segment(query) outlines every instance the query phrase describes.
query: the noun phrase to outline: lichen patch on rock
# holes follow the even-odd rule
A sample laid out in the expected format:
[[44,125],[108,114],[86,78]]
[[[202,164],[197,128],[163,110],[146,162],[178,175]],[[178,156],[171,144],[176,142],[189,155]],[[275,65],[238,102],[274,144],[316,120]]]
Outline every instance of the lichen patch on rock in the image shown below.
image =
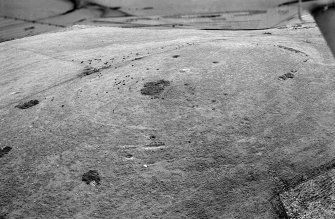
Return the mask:
[[145,83],[143,88],[141,90],[141,94],[144,95],[154,96],[158,95],[162,93],[166,87],[170,86],[170,82],[166,80],[159,80],[155,82],[149,82]]
[[84,173],[82,177],[82,182],[83,180],[86,184],[91,185],[100,185],[100,181],[101,181],[98,171],[94,170],[89,170],[88,172]]

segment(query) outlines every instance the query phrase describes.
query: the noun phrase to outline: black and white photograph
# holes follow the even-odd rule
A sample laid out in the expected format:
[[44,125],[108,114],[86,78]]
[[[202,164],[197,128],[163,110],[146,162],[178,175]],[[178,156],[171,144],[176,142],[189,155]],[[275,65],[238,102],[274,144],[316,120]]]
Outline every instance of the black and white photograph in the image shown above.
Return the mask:
[[0,0],[0,219],[335,219],[335,0]]

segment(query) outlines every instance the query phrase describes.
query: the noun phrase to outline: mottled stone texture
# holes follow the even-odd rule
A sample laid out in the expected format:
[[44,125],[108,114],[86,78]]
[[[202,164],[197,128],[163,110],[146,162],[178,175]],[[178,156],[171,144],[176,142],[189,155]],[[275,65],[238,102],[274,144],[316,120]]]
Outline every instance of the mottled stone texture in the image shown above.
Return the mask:
[[331,218],[335,218],[335,170],[331,170],[304,182],[300,184],[294,188],[282,194],[281,197],[286,210],[290,218],[305,219],[311,219],[320,218],[326,219]]
[[[332,175],[324,177],[300,192],[300,202],[281,194],[310,179],[331,170],[334,165],[335,99],[335,69],[334,60],[314,23],[307,23],[304,28],[273,29],[270,36],[262,31],[218,32],[190,30],[148,30],[99,27],[84,27],[7,42],[0,44],[0,148],[11,147],[0,159],[0,215],[9,218],[216,218],[260,219],[282,218],[290,214],[300,213],[303,209],[328,210],[318,214],[330,215]],[[39,100],[38,104],[26,109],[14,107],[32,100]],[[94,169],[93,177],[82,176]]]

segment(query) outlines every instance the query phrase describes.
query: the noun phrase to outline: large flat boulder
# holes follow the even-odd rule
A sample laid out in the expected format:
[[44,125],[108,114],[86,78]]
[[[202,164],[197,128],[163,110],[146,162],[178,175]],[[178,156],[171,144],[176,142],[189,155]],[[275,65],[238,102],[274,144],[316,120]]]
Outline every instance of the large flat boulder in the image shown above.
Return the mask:
[[315,176],[317,170],[328,171],[334,164],[334,124],[335,90],[334,59],[316,27],[312,25],[291,28],[252,32],[244,31],[234,32],[186,30],[147,30],[81,26],[54,33],[44,34],[0,44],[0,85],[0,145],[1,149],[0,168],[0,213],[5,218],[251,218],[284,218],[288,216],[280,194]]

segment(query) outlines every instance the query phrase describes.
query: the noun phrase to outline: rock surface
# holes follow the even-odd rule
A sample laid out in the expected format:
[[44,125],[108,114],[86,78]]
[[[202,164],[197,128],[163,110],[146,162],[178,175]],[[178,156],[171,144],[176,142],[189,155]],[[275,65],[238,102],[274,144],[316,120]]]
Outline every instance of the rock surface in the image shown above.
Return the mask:
[[325,172],[320,175],[315,177],[300,184],[294,188],[288,191],[284,192],[281,196],[282,202],[286,209],[287,214],[289,218],[305,219],[324,218],[324,219],[331,218],[335,218],[335,209],[334,211],[335,203],[334,198],[335,194],[334,185],[335,173],[334,168]]
[[[61,32],[47,34],[6,42],[0,44],[0,84],[0,147],[9,146],[13,149],[0,159],[0,214],[10,218],[110,218],[112,214],[116,218],[276,218],[288,216],[281,194],[314,177],[322,165],[333,166],[335,153],[334,145],[335,67],[334,59],[314,23],[285,29],[252,32],[242,31],[237,32],[182,30],[149,30],[78,26]],[[87,186],[81,179],[82,174],[92,169],[98,171],[102,180],[98,187]],[[39,100],[39,104],[24,110],[14,107],[30,100]],[[154,97],[140,92],[149,85],[156,86]],[[322,174],[330,168],[321,168]],[[280,79],[285,74],[286,80]]]

